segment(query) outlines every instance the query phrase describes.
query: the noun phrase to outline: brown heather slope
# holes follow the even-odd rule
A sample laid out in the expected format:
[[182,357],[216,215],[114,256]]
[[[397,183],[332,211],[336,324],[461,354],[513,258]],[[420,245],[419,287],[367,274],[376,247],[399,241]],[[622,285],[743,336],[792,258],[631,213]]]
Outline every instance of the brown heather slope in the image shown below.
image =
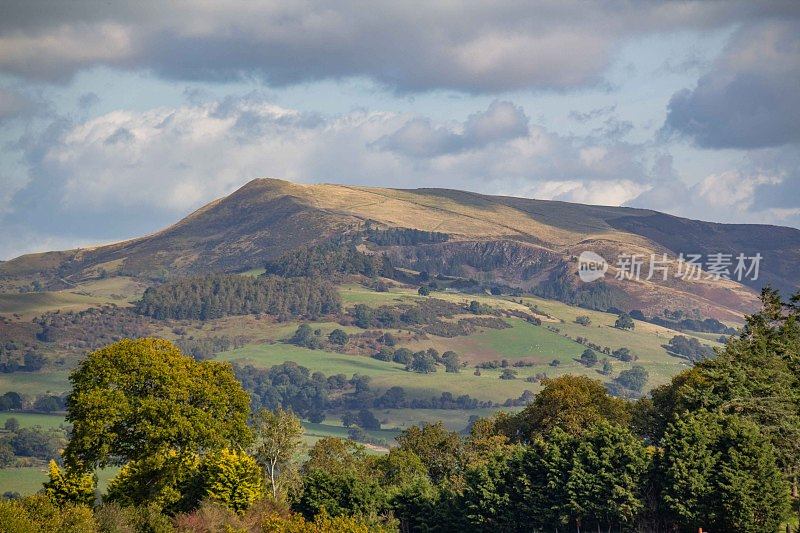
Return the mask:
[[368,220],[382,227],[411,228],[450,234],[448,243],[378,248],[410,267],[440,265],[442,272],[457,266],[463,274],[530,289],[561,270],[575,284],[576,256],[586,249],[597,251],[613,264],[620,253],[666,253],[673,258],[679,253],[762,253],[761,278],[749,287],[723,280],[636,282],[613,280],[613,266],[605,281],[624,295],[623,306],[659,312],[665,308],[700,309],[705,315],[734,320],[755,304],[755,290],[767,282],[788,292],[796,288],[800,279],[800,230],[775,226],[715,224],[679,218],[647,210],[484,195],[469,192],[440,189],[407,190],[324,184],[304,185],[273,179],[255,179],[225,198],[214,201],[170,227],[148,236],[97,248],[29,255],[0,264],[0,280],[39,278],[52,287],[97,276],[102,272],[155,278],[211,271],[239,271],[258,267],[292,249],[346,233],[357,233]]

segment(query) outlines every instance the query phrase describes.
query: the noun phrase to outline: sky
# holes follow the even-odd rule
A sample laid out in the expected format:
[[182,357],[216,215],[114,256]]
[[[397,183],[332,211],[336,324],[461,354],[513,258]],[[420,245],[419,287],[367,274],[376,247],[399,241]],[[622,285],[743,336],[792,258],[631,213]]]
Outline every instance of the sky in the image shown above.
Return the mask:
[[762,223],[800,227],[800,2],[510,1],[336,1],[54,2],[0,0],[0,261],[26,253],[94,245],[143,235],[167,226],[207,202],[230,193],[255,177],[276,177],[304,183],[324,182],[408,188],[437,187],[584,203],[643,207],[691,218],[728,223]]

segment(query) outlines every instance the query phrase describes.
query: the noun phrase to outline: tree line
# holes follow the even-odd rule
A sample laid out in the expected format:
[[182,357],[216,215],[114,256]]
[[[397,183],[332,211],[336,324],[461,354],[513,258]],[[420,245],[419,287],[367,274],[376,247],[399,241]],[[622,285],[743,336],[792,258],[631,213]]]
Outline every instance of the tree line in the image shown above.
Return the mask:
[[316,278],[282,278],[274,276],[251,277],[238,275],[211,274],[174,280],[147,289],[135,308],[138,313],[157,319],[183,319],[205,320],[234,315],[259,314],[270,314],[282,319],[298,316],[312,318],[339,312],[341,308],[341,301],[335,287],[327,281]]

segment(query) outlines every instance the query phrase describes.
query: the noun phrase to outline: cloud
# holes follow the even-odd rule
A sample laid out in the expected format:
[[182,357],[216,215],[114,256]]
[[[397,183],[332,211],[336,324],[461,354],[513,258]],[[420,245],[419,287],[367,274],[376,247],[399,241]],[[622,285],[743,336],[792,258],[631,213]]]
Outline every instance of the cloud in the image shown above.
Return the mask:
[[25,96],[15,91],[0,88],[0,124],[4,121],[26,115],[34,112],[36,106],[34,102]]
[[671,156],[665,155],[658,159],[651,172],[652,180],[649,188],[630,201],[628,205],[664,211],[681,216],[711,221],[734,223],[761,223],[800,226],[800,159],[800,147],[790,146],[785,148],[750,151],[744,152],[736,161],[731,161],[730,168],[705,175],[692,185],[686,185],[675,172],[672,166]]
[[589,3],[576,0],[547,0],[533,4],[517,1],[428,3],[381,0],[365,5],[356,1],[258,2],[239,0],[220,5],[206,2],[77,2],[40,9],[29,2],[6,2],[0,26],[0,70],[32,80],[65,81],[81,70],[99,65],[150,71],[169,79],[216,81],[255,77],[277,87],[318,80],[365,77],[401,93],[447,89],[470,93],[494,93],[522,89],[567,90],[599,83],[615,52],[625,40],[650,33],[727,27],[740,22],[798,13],[790,1],[717,3],[700,1],[652,3],[609,2]]
[[412,157],[430,157],[482,148],[494,143],[498,143],[528,135],[528,118],[522,109],[509,102],[496,101],[492,103],[486,111],[473,114],[459,127],[460,131],[455,131],[445,126],[435,126],[429,119],[417,118],[410,120],[395,132],[380,139],[375,143],[376,147]]
[[[39,136],[30,134],[17,143],[28,167],[27,179],[5,203],[8,207],[0,222],[5,227],[25,227],[31,235],[47,235],[51,242],[93,242],[130,237],[153,231],[209,201],[229,193],[254,177],[271,176],[303,182],[334,182],[397,187],[449,187],[492,193],[528,194],[541,198],[618,204],[637,194],[646,175],[640,161],[641,149],[635,145],[559,135],[539,126],[532,126],[522,109],[510,102],[496,102],[470,116],[462,123],[439,123],[424,116],[359,110],[332,116],[296,111],[252,95],[245,97],[139,111],[115,111],[77,122],[62,117]],[[408,131],[418,127],[421,134],[415,138]],[[7,238],[0,248],[13,249]]]
[[669,102],[664,132],[682,135],[692,140],[700,147],[717,149],[722,148],[750,149],[768,147],[800,142],[800,25],[800,20],[794,19],[748,24],[733,35],[728,46],[709,72],[700,78],[696,88],[683,90],[675,94]]

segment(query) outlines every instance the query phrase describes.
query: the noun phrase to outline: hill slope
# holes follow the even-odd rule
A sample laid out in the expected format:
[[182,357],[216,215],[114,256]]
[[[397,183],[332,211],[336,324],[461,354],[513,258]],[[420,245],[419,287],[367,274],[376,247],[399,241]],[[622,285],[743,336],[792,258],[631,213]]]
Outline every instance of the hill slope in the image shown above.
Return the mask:
[[[168,276],[211,271],[237,271],[256,268],[290,250],[338,235],[359,233],[368,223],[383,228],[409,228],[448,234],[448,242],[371,247],[375,251],[390,255],[399,266],[476,277],[528,289],[549,284],[568,291],[580,290],[575,259],[583,250],[594,250],[612,264],[606,281],[624,308],[640,308],[657,312],[664,308],[700,309],[703,314],[731,320],[754,305],[755,290],[768,283],[787,291],[797,288],[800,277],[800,230],[762,225],[729,225],[688,220],[648,210],[493,196],[446,189],[407,190],[323,184],[305,185],[272,179],[255,179],[227,197],[208,204],[169,228],[145,237],[101,247],[24,256],[0,264],[0,277],[6,280],[38,278],[51,287],[109,274],[159,278]],[[733,281],[709,279],[687,281],[675,279],[636,282],[613,280],[615,259],[621,254],[667,254],[672,259],[680,253],[762,254],[760,277],[747,287]]]

